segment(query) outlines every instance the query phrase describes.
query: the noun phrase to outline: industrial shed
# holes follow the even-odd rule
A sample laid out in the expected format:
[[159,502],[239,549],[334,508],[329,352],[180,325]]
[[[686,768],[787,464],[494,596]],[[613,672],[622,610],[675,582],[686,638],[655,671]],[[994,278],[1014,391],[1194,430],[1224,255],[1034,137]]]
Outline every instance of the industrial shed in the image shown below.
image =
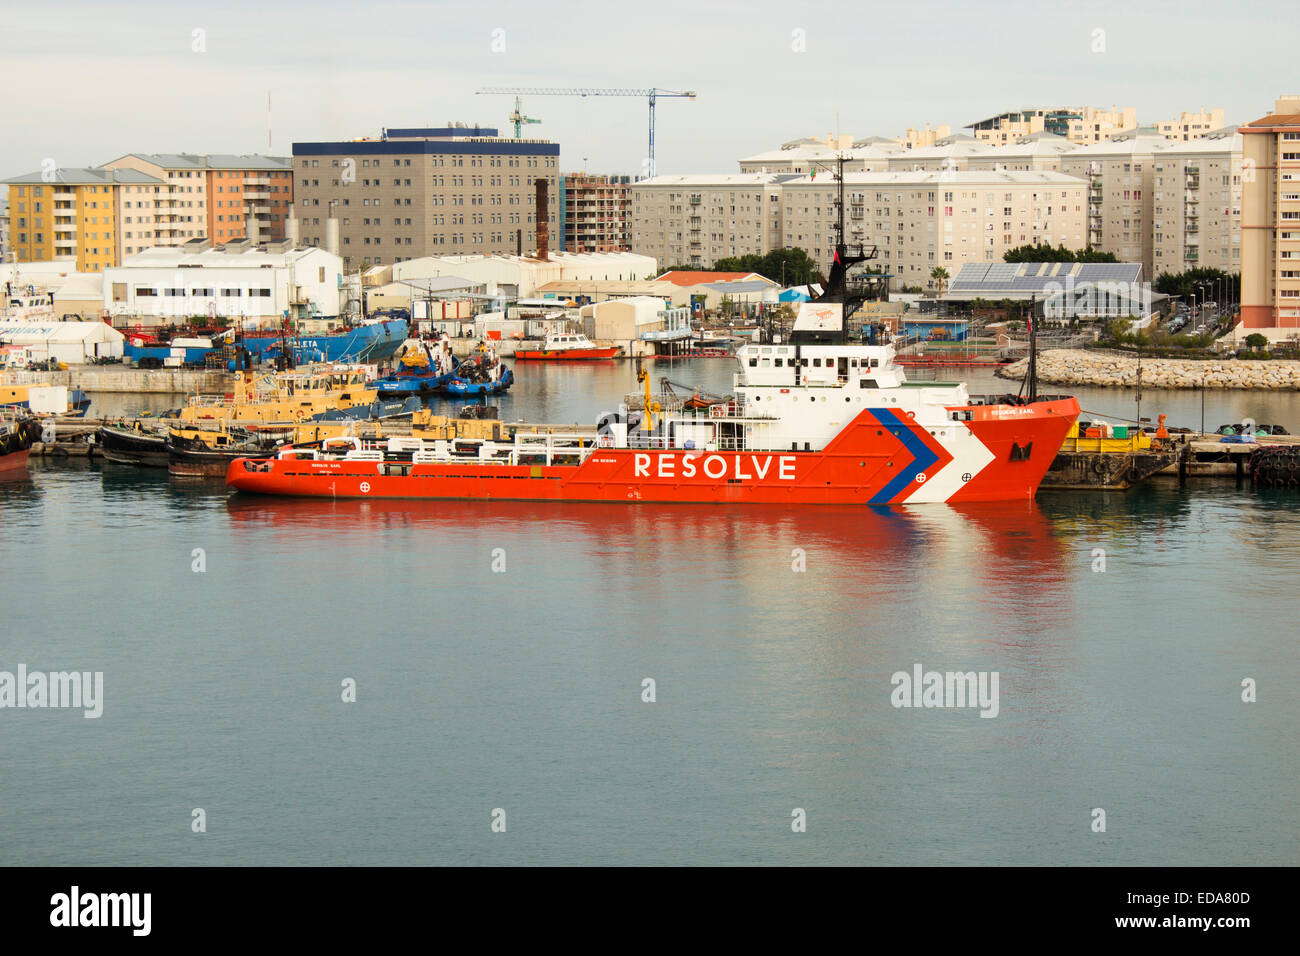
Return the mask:
[[123,354],[124,335],[102,322],[0,323],[0,344],[22,346],[29,348],[33,360],[40,361],[52,358],[66,364],[85,364],[96,358],[121,358]]

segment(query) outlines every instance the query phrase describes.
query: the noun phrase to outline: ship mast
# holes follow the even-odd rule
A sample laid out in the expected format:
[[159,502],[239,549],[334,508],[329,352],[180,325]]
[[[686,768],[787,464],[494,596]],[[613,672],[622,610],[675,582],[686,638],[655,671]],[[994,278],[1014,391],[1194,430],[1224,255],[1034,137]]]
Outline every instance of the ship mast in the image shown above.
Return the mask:
[[847,342],[848,319],[867,297],[860,292],[848,290],[848,272],[850,268],[877,256],[877,248],[873,245],[869,247],[860,242],[851,250],[845,238],[844,204],[845,178],[844,172],[845,156],[839,154],[835,174],[838,184],[836,204],[838,213],[833,227],[836,233],[835,251],[831,270],[823,292],[815,301],[821,303],[837,303],[842,306],[840,328],[832,332],[826,330],[812,331],[795,329],[791,337],[792,344],[843,344]]

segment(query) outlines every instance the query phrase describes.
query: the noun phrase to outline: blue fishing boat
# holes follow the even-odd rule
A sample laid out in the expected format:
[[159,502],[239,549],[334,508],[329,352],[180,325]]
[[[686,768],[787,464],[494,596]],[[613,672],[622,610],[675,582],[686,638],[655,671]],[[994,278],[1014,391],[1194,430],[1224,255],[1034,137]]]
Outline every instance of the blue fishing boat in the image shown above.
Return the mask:
[[499,378],[475,381],[458,376],[453,376],[444,387],[444,393],[456,397],[478,397],[502,393],[509,389],[514,383],[513,371],[503,366]]

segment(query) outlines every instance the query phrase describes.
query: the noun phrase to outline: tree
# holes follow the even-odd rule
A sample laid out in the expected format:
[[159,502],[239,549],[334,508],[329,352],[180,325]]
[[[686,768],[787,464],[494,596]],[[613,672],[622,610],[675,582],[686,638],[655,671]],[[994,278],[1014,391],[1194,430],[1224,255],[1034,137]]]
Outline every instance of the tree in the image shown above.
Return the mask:
[[1103,252],[1087,249],[1075,251],[1062,245],[1054,247],[1050,244],[1027,244],[1007,250],[1004,254],[1004,262],[1117,262],[1113,253]]
[[938,284],[938,291],[943,292],[950,277],[948,272],[943,266],[936,266],[930,274],[930,278]]
[[814,281],[817,274],[817,263],[800,247],[773,249],[763,256],[761,266],[753,270],[776,282],[789,286],[804,285]]
[[1190,300],[1194,296],[1199,298],[1203,291],[1200,286],[1221,286],[1231,301],[1238,301],[1239,275],[1231,274],[1215,268],[1194,268],[1180,273],[1162,273],[1158,275],[1153,286],[1157,292],[1174,297],[1179,297]]
[[1266,348],[1268,344],[1268,340],[1265,335],[1258,333],[1253,333],[1245,337],[1244,343],[1251,351],[1258,351]]

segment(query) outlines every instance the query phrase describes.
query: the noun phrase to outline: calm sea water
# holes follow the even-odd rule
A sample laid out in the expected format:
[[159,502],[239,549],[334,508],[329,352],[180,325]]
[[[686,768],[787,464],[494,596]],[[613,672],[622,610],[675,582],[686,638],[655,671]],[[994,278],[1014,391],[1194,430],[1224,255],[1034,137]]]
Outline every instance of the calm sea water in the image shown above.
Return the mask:
[[[33,465],[29,476],[0,483],[0,669],[103,671],[104,714],[95,720],[70,710],[0,709],[0,864],[756,863],[1293,864],[1300,859],[1294,587],[1300,563],[1300,496],[1254,493],[1229,481],[1119,493],[1054,493],[1032,505],[888,509],[292,501],[228,496],[221,484],[87,462]],[[503,418],[588,422],[634,386],[625,364],[528,370],[502,408]],[[894,708],[891,674],[923,669],[999,673],[999,711]],[[1209,395],[1214,426],[1244,416],[1300,427],[1295,396]],[[655,372],[725,391],[727,363],[702,360]],[[1151,392],[1175,417],[1199,414],[1199,396]],[[1132,396],[1082,394],[1084,407],[1123,416]],[[971,375],[973,390],[1005,391],[1006,383]],[[1241,702],[1244,678],[1258,681],[1258,703]],[[1094,807],[1106,810],[1106,833],[1090,831]],[[206,811],[207,833],[191,832],[193,809]],[[807,812],[807,832],[791,832],[793,809]],[[506,833],[491,832],[493,809],[506,811]],[[357,702],[341,701],[343,680],[356,680]],[[655,681],[655,703],[642,702],[644,679]]]

